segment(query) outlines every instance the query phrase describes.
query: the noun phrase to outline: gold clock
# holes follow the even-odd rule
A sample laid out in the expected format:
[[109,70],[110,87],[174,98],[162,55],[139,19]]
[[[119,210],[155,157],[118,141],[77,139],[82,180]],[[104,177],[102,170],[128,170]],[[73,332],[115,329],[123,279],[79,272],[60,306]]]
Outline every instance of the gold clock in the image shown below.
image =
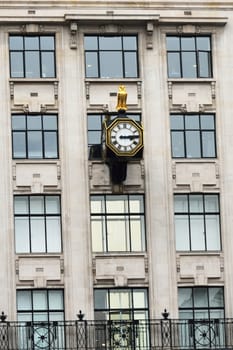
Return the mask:
[[118,156],[125,156],[132,157],[136,155],[143,147],[143,128],[137,122],[132,119],[128,118],[124,118],[118,117],[108,126],[106,128],[106,146],[114,152]]

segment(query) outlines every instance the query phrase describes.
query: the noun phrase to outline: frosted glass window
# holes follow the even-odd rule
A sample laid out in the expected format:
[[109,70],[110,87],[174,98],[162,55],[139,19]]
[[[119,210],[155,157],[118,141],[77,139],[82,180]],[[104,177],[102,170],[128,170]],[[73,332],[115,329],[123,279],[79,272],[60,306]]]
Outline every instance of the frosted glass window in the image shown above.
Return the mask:
[[144,197],[141,195],[104,195],[102,196],[91,196],[91,217],[92,239],[92,250],[97,252],[100,251],[112,252],[117,251],[125,251],[129,252],[136,251],[145,251],[146,247],[145,230]]

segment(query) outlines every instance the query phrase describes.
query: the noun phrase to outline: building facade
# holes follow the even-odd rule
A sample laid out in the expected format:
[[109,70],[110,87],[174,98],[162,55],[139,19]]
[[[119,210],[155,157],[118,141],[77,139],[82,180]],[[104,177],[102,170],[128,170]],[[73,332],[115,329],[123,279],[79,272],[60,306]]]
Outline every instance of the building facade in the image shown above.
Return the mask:
[[[2,99],[2,126],[0,130],[0,157],[1,163],[0,190],[1,228],[0,232],[1,262],[0,279],[1,283],[0,306],[2,312],[2,329],[14,322],[13,330],[19,323],[24,328],[31,327],[29,337],[23,330],[20,336],[5,334],[0,341],[3,349],[20,349],[133,348],[144,349],[168,347],[185,348],[220,348],[233,346],[233,330],[226,320],[233,319],[232,228],[233,216],[231,209],[233,193],[233,153],[231,149],[233,133],[232,111],[233,105],[231,90],[233,73],[231,40],[233,33],[233,2],[207,1],[194,0],[190,3],[183,1],[98,1],[35,1],[0,1],[0,61],[1,71],[0,88]],[[119,184],[112,181],[109,164],[104,159],[103,121],[115,119],[119,85],[124,85],[128,94],[126,116],[142,124],[144,142],[143,157],[127,159],[127,178]],[[117,327],[117,341],[113,344],[108,336],[100,343],[69,343],[66,332],[59,330],[58,334],[63,340],[57,346],[46,332],[52,322],[81,321],[84,313],[84,320]],[[171,327],[170,320],[174,320],[174,328],[169,328],[169,342],[156,342],[155,338],[161,338],[161,332],[144,330],[143,337],[131,333],[130,339],[122,343],[119,338],[123,325],[154,324],[161,319],[162,327]],[[36,325],[42,325],[43,331],[35,336]],[[87,338],[96,339],[91,328]]]

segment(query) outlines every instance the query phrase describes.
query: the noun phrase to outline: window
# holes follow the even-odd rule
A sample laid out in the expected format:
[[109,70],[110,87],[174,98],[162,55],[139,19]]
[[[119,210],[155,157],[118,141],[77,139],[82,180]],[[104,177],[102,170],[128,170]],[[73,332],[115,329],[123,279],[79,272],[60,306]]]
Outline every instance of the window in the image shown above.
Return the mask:
[[85,55],[86,77],[89,78],[138,78],[137,36],[133,35],[115,36],[114,35],[108,36],[102,36],[86,35],[84,39]]
[[20,35],[10,35],[9,39],[10,55],[10,70],[12,78],[53,78],[56,76],[55,65],[55,39],[53,35],[28,35],[24,36]]
[[17,309],[18,321],[20,322],[17,327],[17,339],[18,345],[17,349],[32,349],[36,350],[43,349],[65,349],[65,340],[64,327],[61,321],[64,321],[64,309],[63,290],[57,289],[44,290],[36,289],[34,290],[17,290]]
[[195,349],[202,348],[224,348],[226,324],[220,320],[224,319],[224,294],[223,287],[214,286],[216,287],[183,287],[178,289],[179,305],[179,315],[180,319],[179,328],[180,349],[190,348]]
[[57,115],[21,115],[12,115],[12,132],[13,154],[13,158],[18,159],[47,159],[58,158],[58,128]]
[[[103,122],[106,118],[106,115],[102,114],[88,114],[87,124],[88,130],[88,141],[89,155],[89,159],[102,159],[102,126]],[[126,114],[126,116],[135,120],[136,121],[140,122],[141,120],[141,115],[139,114]],[[114,119],[117,115],[113,115],[109,117],[111,118],[109,119]]]
[[147,349],[150,347],[149,338],[149,334],[146,320],[148,320],[148,302],[147,289],[143,288],[125,288],[117,289],[111,288],[109,289],[98,289],[94,290],[95,324],[94,348],[101,348],[101,347],[113,349],[131,349],[140,348]]
[[182,115],[176,115],[170,115],[171,127],[171,133],[172,155],[173,158],[216,158],[216,146],[215,123],[215,118],[213,114],[204,114]]
[[199,35],[193,36],[176,36],[168,35],[166,39],[167,43],[168,76],[170,78],[212,78],[211,47],[211,40],[210,36],[203,36]]
[[91,218],[92,240],[92,250],[95,252],[107,252],[122,251],[126,252],[145,251],[145,224],[144,203],[144,199],[143,195],[96,195],[91,197]]
[[176,249],[182,251],[208,251],[215,250],[219,251],[221,249],[220,236],[220,224],[219,201],[218,194],[178,194],[174,196],[175,223],[176,241]]
[[14,196],[14,208],[15,230],[15,244],[17,253],[48,253],[61,252],[61,220],[60,201],[60,197],[56,195],[36,196],[38,195],[22,196]]

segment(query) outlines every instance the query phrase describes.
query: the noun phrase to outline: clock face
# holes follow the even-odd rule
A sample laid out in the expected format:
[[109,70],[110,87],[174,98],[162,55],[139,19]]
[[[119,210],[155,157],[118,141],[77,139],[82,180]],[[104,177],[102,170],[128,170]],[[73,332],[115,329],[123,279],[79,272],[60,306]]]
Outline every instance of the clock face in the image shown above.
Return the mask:
[[142,147],[142,127],[133,120],[129,119],[117,119],[112,123],[107,132],[107,136],[108,146],[118,155],[135,155]]

